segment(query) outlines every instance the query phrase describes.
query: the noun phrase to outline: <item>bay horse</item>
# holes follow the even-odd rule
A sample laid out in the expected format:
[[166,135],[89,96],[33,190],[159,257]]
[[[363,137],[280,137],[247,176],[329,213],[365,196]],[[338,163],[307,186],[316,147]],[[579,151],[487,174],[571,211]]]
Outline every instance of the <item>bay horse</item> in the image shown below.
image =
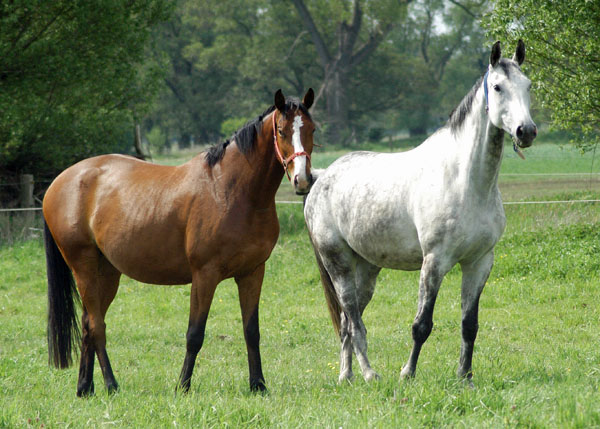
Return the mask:
[[462,267],[462,341],[458,374],[471,386],[473,348],[478,329],[479,299],[492,267],[494,248],[505,228],[505,216],[498,184],[505,132],[514,138],[516,150],[530,146],[538,131],[530,115],[530,81],[519,68],[525,57],[525,46],[520,40],[512,60],[501,58],[500,42],[492,46],[488,69],[449,117],[449,122],[417,147],[407,152],[390,154],[366,152],[354,152],[340,158],[319,175],[306,199],[304,212],[334,326],[341,339],[340,381],[352,378],[352,351],[356,354],[363,376],[367,381],[379,377],[368,362],[366,331],[361,315],[373,295],[377,276],[383,267],[404,270],[420,270],[418,307],[412,328],[413,348],[401,372],[402,378],[413,377],[422,346],[432,331],[434,305],[443,277],[457,263]]
[[[118,388],[106,350],[106,313],[117,292],[121,273],[144,283],[166,285],[191,284],[189,323],[186,338],[186,353],[177,388],[185,392],[189,390],[196,357],[202,347],[207,318],[216,287],[222,280],[233,277],[237,283],[248,358],[250,387],[253,392],[265,390],[259,347],[259,301],[266,262],[278,239],[279,229],[274,196],[285,173],[290,178],[297,194],[306,194],[311,186],[310,156],[312,152],[314,125],[308,110],[314,101],[314,92],[309,88],[302,101],[286,100],[280,89],[274,94],[274,105],[236,132],[229,141],[219,144],[179,166],[161,166],[120,155],[107,155],[86,159],[68,168],[55,179],[47,191],[43,203],[48,283],[48,338],[50,362],[61,369],[70,365],[72,345],[81,337],[81,356],[77,395],[84,396],[94,392],[93,369],[96,354],[109,394]],[[82,301],[81,334],[76,317],[77,290]]]

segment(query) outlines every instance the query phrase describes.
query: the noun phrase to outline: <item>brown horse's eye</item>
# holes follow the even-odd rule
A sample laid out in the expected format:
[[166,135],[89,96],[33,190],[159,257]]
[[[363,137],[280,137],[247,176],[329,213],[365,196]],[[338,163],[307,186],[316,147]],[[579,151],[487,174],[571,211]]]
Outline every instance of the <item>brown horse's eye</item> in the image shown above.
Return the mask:
[[286,136],[284,132],[280,129],[278,129],[279,135],[283,138],[287,137]]

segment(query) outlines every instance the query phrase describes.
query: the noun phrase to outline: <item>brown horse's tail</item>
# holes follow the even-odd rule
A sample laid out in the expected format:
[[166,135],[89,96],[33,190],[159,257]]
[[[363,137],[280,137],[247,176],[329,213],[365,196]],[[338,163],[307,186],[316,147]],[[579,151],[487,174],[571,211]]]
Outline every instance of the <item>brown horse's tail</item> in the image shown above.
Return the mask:
[[342,309],[337,296],[333,283],[329,274],[323,264],[323,262],[319,253],[314,245],[310,232],[309,231],[308,235],[315,254],[320,274],[321,281],[334,329],[338,337],[340,336],[341,316]]
[[72,363],[72,353],[73,345],[80,340],[80,332],[76,312],[76,303],[80,302],[72,274],[61,253],[58,248],[45,220],[44,221],[44,236],[48,285],[48,317],[47,332],[49,356],[49,362],[58,368],[68,368]]

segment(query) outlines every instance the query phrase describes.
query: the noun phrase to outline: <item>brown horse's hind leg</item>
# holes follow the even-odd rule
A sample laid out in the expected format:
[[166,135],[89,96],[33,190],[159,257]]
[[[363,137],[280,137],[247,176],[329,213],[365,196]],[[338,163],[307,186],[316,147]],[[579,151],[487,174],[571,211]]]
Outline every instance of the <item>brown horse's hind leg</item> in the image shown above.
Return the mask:
[[82,337],[81,356],[77,392],[77,396],[82,397],[92,395],[94,392],[93,375],[93,371],[95,355],[95,348],[89,333],[89,320],[87,311],[84,306],[82,317]]
[[188,327],[186,338],[186,353],[177,388],[181,390],[185,393],[189,391],[193,371],[195,364],[196,358],[203,344],[206,324],[209,311],[214,295],[215,290],[219,280],[207,273],[195,272],[193,278],[190,299],[190,311]]
[[106,326],[104,321],[107,310],[115,296],[119,285],[120,272],[110,264],[97,248],[80,252],[78,260],[72,265],[84,310],[82,317],[82,349],[77,392],[78,396],[85,396],[93,393],[94,389],[93,379],[94,353],[98,356],[99,363],[104,377],[105,384],[109,393],[115,392],[118,388],[106,351]]
[[264,377],[262,371],[261,359],[259,345],[260,336],[259,329],[259,302],[265,267],[263,262],[254,272],[249,275],[235,279],[238,285],[240,304],[241,308],[244,332],[248,356],[250,389],[253,391],[265,391],[266,389]]

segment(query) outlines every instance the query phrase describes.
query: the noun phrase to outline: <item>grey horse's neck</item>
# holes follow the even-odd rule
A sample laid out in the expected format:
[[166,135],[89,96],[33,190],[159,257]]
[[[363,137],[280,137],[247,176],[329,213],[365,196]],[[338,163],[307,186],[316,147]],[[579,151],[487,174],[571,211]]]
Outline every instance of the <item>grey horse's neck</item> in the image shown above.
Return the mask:
[[480,87],[473,102],[472,109],[468,114],[460,131],[456,136],[460,143],[461,151],[459,163],[464,175],[467,179],[469,191],[473,191],[483,198],[490,196],[497,190],[497,186],[503,151],[504,131],[493,125],[488,116],[482,87]]

